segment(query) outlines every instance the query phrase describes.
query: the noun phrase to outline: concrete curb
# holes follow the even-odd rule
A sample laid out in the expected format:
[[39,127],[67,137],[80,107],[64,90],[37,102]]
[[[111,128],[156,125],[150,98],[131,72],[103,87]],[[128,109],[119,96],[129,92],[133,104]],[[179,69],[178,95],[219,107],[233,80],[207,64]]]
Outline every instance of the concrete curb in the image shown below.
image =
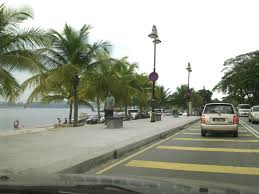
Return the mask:
[[78,164],[63,170],[59,171],[59,173],[81,173],[86,172],[92,168],[102,164],[112,159],[116,159],[128,153],[141,147],[151,143],[160,139],[164,139],[168,136],[178,132],[186,128],[187,128],[197,122],[200,119],[195,119],[195,120],[185,124],[177,127],[158,134],[152,136],[134,143],[125,146],[121,148],[115,150],[111,152],[106,153],[91,159]]

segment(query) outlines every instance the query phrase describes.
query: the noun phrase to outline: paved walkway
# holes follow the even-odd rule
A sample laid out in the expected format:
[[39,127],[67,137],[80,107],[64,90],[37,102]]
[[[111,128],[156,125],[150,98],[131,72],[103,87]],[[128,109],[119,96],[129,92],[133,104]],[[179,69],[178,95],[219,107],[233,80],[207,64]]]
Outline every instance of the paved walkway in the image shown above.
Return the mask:
[[198,117],[183,117],[175,118],[171,116],[162,117],[162,121],[151,123],[149,119],[144,119],[124,122],[124,127],[120,129],[106,129],[104,124],[96,125],[90,125],[74,128],[63,128],[53,129],[31,133],[8,136],[0,136],[0,172],[9,172],[20,173],[33,172],[34,170],[47,172],[48,173],[58,172],[83,162],[112,151],[134,143],[188,123],[198,119]]

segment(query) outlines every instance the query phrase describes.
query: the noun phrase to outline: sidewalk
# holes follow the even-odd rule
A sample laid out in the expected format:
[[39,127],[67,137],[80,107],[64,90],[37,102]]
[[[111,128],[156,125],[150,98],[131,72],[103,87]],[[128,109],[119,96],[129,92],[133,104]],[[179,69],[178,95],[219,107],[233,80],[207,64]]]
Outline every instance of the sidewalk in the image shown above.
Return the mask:
[[167,133],[189,123],[193,122],[199,118],[197,117],[183,117],[175,118],[171,116],[162,117],[162,120],[151,124],[150,119],[144,119],[124,122],[124,127],[120,129],[106,129],[105,125],[90,125],[74,128],[62,128],[47,130],[35,133],[31,133],[8,136],[0,136],[0,172],[29,173],[37,171],[41,171],[45,173],[52,173],[64,171],[71,172],[80,172],[85,170],[94,164],[102,162],[112,158],[116,149],[116,154],[120,155],[130,150],[141,146],[157,139],[162,135]]

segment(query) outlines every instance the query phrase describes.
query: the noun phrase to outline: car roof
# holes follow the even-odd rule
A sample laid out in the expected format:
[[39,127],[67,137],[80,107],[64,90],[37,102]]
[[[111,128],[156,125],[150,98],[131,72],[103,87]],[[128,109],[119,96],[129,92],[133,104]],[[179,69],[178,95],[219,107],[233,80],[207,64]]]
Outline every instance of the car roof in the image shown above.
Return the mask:
[[259,105],[256,105],[251,108],[258,107],[259,107]]
[[233,104],[229,103],[209,103],[204,106],[211,105],[232,105],[233,107]]

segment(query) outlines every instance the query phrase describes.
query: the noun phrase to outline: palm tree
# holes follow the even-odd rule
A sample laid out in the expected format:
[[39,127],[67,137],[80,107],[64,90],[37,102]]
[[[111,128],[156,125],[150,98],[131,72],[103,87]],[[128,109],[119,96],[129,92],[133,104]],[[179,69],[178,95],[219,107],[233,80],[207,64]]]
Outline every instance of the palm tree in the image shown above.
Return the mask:
[[171,93],[169,89],[165,89],[164,86],[156,86],[155,90],[155,94],[156,102],[158,108],[169,108],[170,104],[170,95]]
[[[51,42],[51,48],[46,48],[38,50],[39,59],[41,63],[45,65],[48,69],[46,75],[47,75],[42,81],[41,87],[47,87],[48,83],[52,83],[60,86],[65,86],[72,99],[74,106],[74,119],[73,126],[77,126],[78,116],[78,106],[79,102],[78,91],[78,87],[80,84],[82,76],[84,76],[100,63],[96,59],[97,55],[101,53],[109,53],[108,48],[110,45],[106,42],[96,42],[92,44],[90,43],[88,38],[90,27],[89,25],[85,25],[78,31],[66,24],[64,28],[62,34],[54,30],[50,30]],[[39,91],[44,92],[40,88]],[[69,84],[69,90],[67,87]]]
[[113,92],[117,100],[118,104],[124,107],[125,113],[127,117],[127,109],[130,103],[130,102],[133,97],[138,91],[135,85],[136,72],[136,68],[139,66],[135,63],[131,63],[127,61],[127,57],[125,57],[121,59],[116,63],[116,72],[117,78],[116,87]]
[[132,101],[132,105],[138,105],[141,113],[144,111],[142,110],[147,110],[148,106],[148,101],[149,101],[151,97],[151,93],[152,87],[151,83],[146,74],[136,74],[135,77],[134,86],[137,90],[136,94],[133,97]]
[[0,6],[0,95],[3,99],[7,99],[10,101],[14,101],[19,93],[19,85],[13,74],[14,71],[22,71],[26,70],[33,71],[38,71],[42,70],[42,65],[36,60],[32,49],[34,49],[37,47],[46,46],[47,42],[47,36],[40,28],[21,29],[20,24],[26,20],[32,18],[30,9],[21,9],[19,10],[7,8],[3,3]]

